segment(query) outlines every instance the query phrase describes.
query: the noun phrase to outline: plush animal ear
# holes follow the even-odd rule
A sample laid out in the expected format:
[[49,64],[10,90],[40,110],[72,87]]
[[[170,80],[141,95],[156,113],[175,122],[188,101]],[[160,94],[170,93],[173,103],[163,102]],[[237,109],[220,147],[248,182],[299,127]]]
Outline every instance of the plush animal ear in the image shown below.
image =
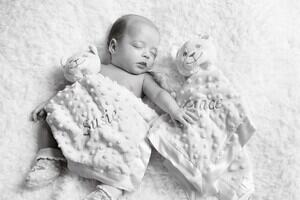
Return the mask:
[[205,33],[200,33],[196,35],[201,39],[205,39],[206,40],[210,38],[209,34]]
[[66,64],[67,60],[67,59],[64,55],[60,60],[60,63],[63,68]]
[[174,59],[177,57],[179,47],[177,45],[173,45],[172,44],[170,53],[173,60]]
[[98,55],[98,52],[96,46],[92,45],[89,45],[89,51],[95,55]]
[[203,35],[202,34],[201,39],[209,39],[209,35],[207,34]]

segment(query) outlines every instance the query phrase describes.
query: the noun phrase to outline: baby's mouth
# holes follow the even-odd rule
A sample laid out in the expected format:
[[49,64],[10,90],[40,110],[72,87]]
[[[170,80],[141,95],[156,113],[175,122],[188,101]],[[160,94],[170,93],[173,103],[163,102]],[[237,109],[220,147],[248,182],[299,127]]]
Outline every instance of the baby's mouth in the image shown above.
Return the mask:
[[147,63],[145,62],[139,62],[136,64],[143,66],[145,68],[147,68]]

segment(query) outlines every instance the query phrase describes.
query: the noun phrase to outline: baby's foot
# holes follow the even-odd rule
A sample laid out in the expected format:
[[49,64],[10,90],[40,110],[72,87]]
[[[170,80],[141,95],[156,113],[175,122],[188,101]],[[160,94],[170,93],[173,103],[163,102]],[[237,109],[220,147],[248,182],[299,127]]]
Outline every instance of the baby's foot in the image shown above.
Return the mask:
[[33,166],[26,179],[26,186],[32,188],[37,187],[41,187],[51,183],[52,182],[59,176],[62,170],[63,161],[57,160],[53,160],[44,158],[40,158],[42,159],[37,160],[34,166]]
[[98,185],[96,190],[88,195],[84,200],[117,200],[122,194],[123,193],[122,190],[119,189],[112,186],[107,185],[103,184],[102,185]]
[[113,200],[112,196],[104,189],[100,186],[98,185],[96,190],[91,193],[84,198],[84,200]]
[[42,149],[38,154],[34,165],[29,173],[26,178],[25,182],[26,186],[30,188],[41,187],[51,183],[52,182],[59,176],[63,168],[66,164],[64,159],[61,154],[61,153],[55,152],[60,150],[47,148],[48,149]]

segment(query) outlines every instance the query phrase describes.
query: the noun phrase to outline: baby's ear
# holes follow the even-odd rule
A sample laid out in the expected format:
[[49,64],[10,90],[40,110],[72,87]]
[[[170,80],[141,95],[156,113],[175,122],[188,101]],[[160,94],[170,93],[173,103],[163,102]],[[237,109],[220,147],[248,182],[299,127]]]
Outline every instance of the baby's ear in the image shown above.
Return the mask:
[[110,54],[113,54],[114,53],[116,49],[117,41],[114,37],[113,40],[112,38],[109,44],[108,51],[109,49]]
[[95,55],[98,55],[98,52],[96,46],[92,45],[89,45],[89,51]]

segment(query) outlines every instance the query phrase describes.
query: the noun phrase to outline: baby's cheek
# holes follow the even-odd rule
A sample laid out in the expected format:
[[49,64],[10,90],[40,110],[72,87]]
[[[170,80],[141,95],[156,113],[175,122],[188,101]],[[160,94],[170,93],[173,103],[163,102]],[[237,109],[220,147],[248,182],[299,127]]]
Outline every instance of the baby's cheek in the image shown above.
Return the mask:
[[147,68],[148,70],[152,69],[154,64],[154,60],[153,60],[151,61],[150,61]]
[[155,56],[153,57],[152,58],[152,64],[154,64],[156,60],[157,57]]

